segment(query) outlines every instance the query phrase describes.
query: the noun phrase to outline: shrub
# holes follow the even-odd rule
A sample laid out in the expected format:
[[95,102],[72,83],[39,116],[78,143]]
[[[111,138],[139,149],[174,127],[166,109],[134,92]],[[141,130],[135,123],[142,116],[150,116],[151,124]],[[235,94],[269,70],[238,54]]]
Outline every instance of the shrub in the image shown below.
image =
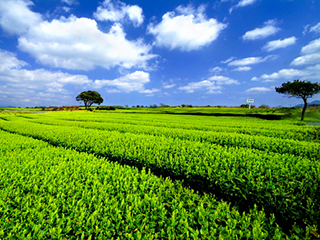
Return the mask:
[[271,107],[265,104],[263,104],[258,107],[261,108],[266,109]]
[[97,107],[96,110],[116,110],[116,107],[112,106],[104,106],[100,107]]
[[249,104],[243,104],[239,106],[242,108],[249,108]]

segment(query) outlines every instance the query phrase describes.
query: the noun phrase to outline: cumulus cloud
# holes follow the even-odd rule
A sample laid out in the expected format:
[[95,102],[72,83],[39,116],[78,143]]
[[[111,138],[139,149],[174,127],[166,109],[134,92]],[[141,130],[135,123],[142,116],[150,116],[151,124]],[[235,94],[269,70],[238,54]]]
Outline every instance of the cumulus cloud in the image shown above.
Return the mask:
[[299,76],[302,76],[306,74],[304,71],[295,69],[283,69],[278,72],[273,73],[269,75],[268,74],[264,74],[260,77],[263,79],[276,79],[283,78],[288,79]]
[[312,41],[307,45],[302,48],[301,53],[302,54],[306,55],[304,54],[320,53],[320,38],[317,39]]
[[303,69],[296,69],[292,68],[288,69],[283,69],[277,72],[270,74],[264,74],[259,77],[254,77],[250,80],[254,81],[263,80],[264,82],[268,82],[273,81],[277,79],[289,79],[287,80],[298,78],[314,79],[317,80],[319,79],[320,69],[320,38],[309,42],[306,46],[302,47],[301,51],[301,55],[293,60],[290,65],[297,66],[311,65]]
[[320,65],[319,63],[317,64],[312,66],[308,66],[307,68],[301,70],[292,68],[290,69],[283,69],[277,72],[275,72],[271,74],[264,74],[259,77],[254,77],[250,80],[254,81],[258,81],[261,80],[265,82],[270,82],[274,81],[278,79],[283,79],[290,80],[299,78],[306,79],[312,79],[319,80],[320,70]]
[[15,69],[19,69],[24,66],[29,65],[25,62],[17,59],[15,54],[7,51],[3,50],[0,49],[0,70],[4,70]]
[[79,3],[78,2],[74,0],[60,0],[63,2],[71,6],[72,5]]
[[125,34],[121,25],[117,24],[113,25],[108,34],[104,33],[99,30],[95,21],[87,18],[77,18],[73,15],[67,18],[54,19],[52,22],[44,21],[37,25],[32,27],[27,33],[20,37],[18,46],[21,50],[30,54],[43,64],[48,66],[68,69],[83,70],[90,70],[98,66],[108,69],[115,66],[120,66],[124,68],[140,67],[147,68],[147,61],[155,57],[155,55],[150,54],[151,46],[144,44],[142,40],[130,41],[125,38]]
[[291,62],[291,65],[299,66],[300,65],[304,65],[315,64],[320,62],[320,53],[313,53],[315,54],[310,54],[298,57]]
[[147,32],[155,36],[155,45],[161,47],[166,47],[170,49],[178,49],[182,51],[190,51],[199,49],[209,44],[217,38],[222,30],[228,25],[220,23],[215,19],[208,19],[203,12],[205,6],[201,6],[197,9],[195,9],[190,5],[186,7],[180,6],[176,10],[176,12],[169,12],[163,15],[162,20],[159,24],[149,24]]
[[92,81],[85,75],[74,75],[57,71],[54,72],[43,69],[28,70],[23,67],[27,65],[25,62],[18,59],[15,54],[7,51],[0,50],[0,83],[2,83],[1,88],[5,91],[7,95],[16,99],[13,101],[28,102],[27,100],[34,102],[42,103],[46,101],[52,104],[57,101],[57,99],[61,100],[69,97],[67,96],[63,96],[69,94],[65,87],[68,85],[81,88],[84,86],[88,86]]
[[232,70],[234,71],[249,71],[253,68],[246,66],[242,67],[239,67]]
[[320,22],[314,26],[310,28],[310,32],[320,33]]
[[236,80],[232,79],[228,77],[223,76],[219,76],[215,75],[216,76],[212,76],[207,79],[210,81],[216,81],[214,82],[218,85],[227,85],[234,84],[238,85],[240,83]]
[[247,32],[242,36],[243,40],[254,40],[263,39],[276,33],[281,29],[275,26],[276,22],[277,21],[271,20],[264,22],[264,24],[265,26],[261,28],[257,28],[253,30]]
[[4,31],[10,34],[15,34],[19,35],[27,32],[29,28],[37,24],[43,20],[40,14],[30,11],[29,7],[33,5],[33,4],[30,0],[0,0],[0,25],[3,30]]
[[281,48],[285,48],[287,47],[295,44],[297,39],[294,36],[292,37],[281,40],[276,40],[268,42],[263,48],[263,49],[267,51],[272,51]]
[[160,92],[160,89],[152,88],[154,89],[148,89],[139,91],[140,93],[144,93],[148,95],[149,96],[153,96],[154,93],[159,92]]
[[268,82],[273,81],[277,79],[290,79],[309,76],[313,74],[313,72],[304,70],[299,70],[291,68],[292,69],[283,69],[277,72],[275,72],[271,74],[265,74],[261,75],[261,77],[254,77],[250,80],[254,81],[263,80],[266,82],[267,80]]
[[240,0],[238,4],[229,9],[230,14],[235,8],[244,7],[252,4],[256,2],[258,0]]
[[92,81],[85,75],[74,75],[58,71],[49,71],[44,69],[28,70],[23,67],[27,65],[24,61],[17,59],[15,54],[6,51],[0,50],[0,85],[2,82],[1,91],[5,91],[7,96],[15,96],[15,98],[21,102],[26,102],[30,101],[36,103],[35,102],[53,104],[58,100],[63,102],[66,98],[70,102],[70,93],[65,86],[72,86],[80,89],[89,88],[99,89],[105,87],[107,92],[128,92],[137,91],[146,94],[150,96],[160,90],[155,88],[149,89],[145,89],[145,84],[150,82],[149,72],[137,71],[112,80],[98,80]]
[[270,59],[273,59],[277,56],[271,55],[268,56],[264,58],[260,57],[250,57],[242,59],[236,60],[234,60],[228,63],[228,66],[243,66],[257,64],[263,62],[264,62]]
[[306,70],[316,72],[319,74],[320,72],[320,62],[319,64],[315,64],[317,65],[307,67]]
[[210,67],[209,72],[218,73],[224,70],[223,68],[219,67],[213,67],[215,68],[211,68]]
[[80,85],[87,84],[91,82],[86,75],[73,75],[59,71],[53,72],[44,69],[28,70],[21,68],[27,64],[23,61],[17,59],[15,54],[7,51],[0,50],[0,80],[10,83],[29,84],[37,84],[37,88],[43,88],[49,86],[57,86],[62,87],[66,84]]
[[216,86],[216,83],[214,81],[204,80],[205,81],[196,82],[192,82],[185,86],[179,88],[180,90],[184,90],[189,93],[193,93],[196,89],[197,90],[204,88],[208,90],[209,91],[219,91],[223,88],[220,86]]
[[248,92],[263,92],[272,91],[272,89],[271,88],[261,87],[255,87],[251,88],[245,91]]
[[[18,35],[18,46],[20,50],[28,53],[42,64],[52,67],[79,70],[91,70],[98,66],[108,69],[117,66],[128,69],[135,67],[149,69],[147,62],[157,56],[150,53],[152,46],[144,43],[142,39],[132,40],[128,40],[121,24],[116,22],[107,33],[103,32],[98,29],[96,20],[85,18],[78,18],[72,15],[67,18],[63,17],[49,21],[44,21],[41,14],[36,13],[30,10],[33,4],[30,0],[4,0],[0,2],[0,26],[6,33]],[[121,10],[125,9],[126,16],[136,24],[140,25],[141,21],[136,6],[128,6],[124,5],[120,2],[115,2],[122,6]],[[112,5],[111,1],[105,1],[106,6]],[[65,0],[68,5],[76,1]]]
[[128,92],[137,91],[141,93],[153,93],[159,91],[158,89],[153,89],[149,90],[144,88],[144,85],[150,82],[150,78],[149,73],[141,71],[136,71],[136,72],[128,74],[124,76],[117,78],[113,80],[95,80],[93,84],[92,83],[92,87],[97,88],[101,88],[106,86],[109,87],[116,87],[117,92]]
[[302,56],[295,58],[291,63],[291,65],[299,66],[300,65],[305,65],[316,64],[320,62],[320,38],[310,42],[310,43],[302,48],[301,51]]
[[142,13],[144,11],[139,6],[135,5],[127,5],[124,3],[120,1],[105,0],[102,4],[102,6],[99,6],[94,14],[94,16],[97,20],[104,21],[121,22],[125,20],[130,20],[136,27],[141,25],[144,21],[144,17]]
[[180,87],[181,88],[178,89],[183,90],[189,93],[193,93],[196,90],[206,89],[208,94],[211,94],[222,93],[221,90],[223,89],[221,85],[229,85],[234,84],[238,84],[240,83],[236,80],[223,76],[219,76],[215,75],[217,76],[212,76],[205,80],[198,82],[190,82],[188,85]]
[[307,71],[309,75],[308,74],[308,79],[313,79],[317,81],[319,81],[320,71],[320,63],[312,66],[310,66],[305,69],[306,73]]

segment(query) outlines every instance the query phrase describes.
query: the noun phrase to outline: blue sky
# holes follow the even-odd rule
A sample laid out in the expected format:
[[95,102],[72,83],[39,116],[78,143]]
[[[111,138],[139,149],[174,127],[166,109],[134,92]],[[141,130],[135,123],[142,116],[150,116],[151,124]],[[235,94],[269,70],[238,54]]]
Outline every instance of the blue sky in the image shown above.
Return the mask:
[[[284,82],[299,79],[320,82],[320,0],[236,0],[186,1],[126,0],[120,1],[110,0],[92,1],[68,0],[0,0],[0,106],[48,106],[79,105],[75,98],[81,92],[87,90],[97,90],[104,99],[103,105],[147,105],[163,103],[169,105],[191,104],[195,106],[211,105],[238,106],[244,103],[246,98],[254,98],[256,107],[264,103],[270,106],[292,106],[303,102],[299,99],[288,98],[275,92],[274,88]],[[308,101],[320,100],[319,94]]]

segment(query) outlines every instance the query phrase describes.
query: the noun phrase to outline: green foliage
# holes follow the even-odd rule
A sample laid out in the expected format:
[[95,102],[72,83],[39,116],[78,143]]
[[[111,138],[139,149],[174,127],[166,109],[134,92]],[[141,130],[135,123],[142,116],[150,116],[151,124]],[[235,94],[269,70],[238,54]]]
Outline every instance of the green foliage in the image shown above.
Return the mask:
[[102,107],[97,107],[96,110],[116,110],[116,107],[112,106],[100,106]]
[[268,109],[252,109],[256,106],[251,105],[251,109],[247,109],[238,107],[223,107],[219,106],[215,107],[179,107],[157,108],[117,108],[117,112],[136,113],[150,113],[169,114],[167,113],[173,114],[193,115],[216,116],[247,116],[265,119],[274,120],[278,120],[288,116],[288,113],[284,113],[279,109],[274,109],[271,111]]
[[76,98],[77,101],[83,101],[85,105],[86,109],[91,106],[91,105],[95,103],[96,104],[101,105],[99,104],[103,103],[103,99],[99,93],[95,91],[87,90],[89,91],[84,91],[79,94]]
[[276,92],[287,95],[290,97],[300,98],[304,101],[304,105],[303,110],[301,115],[301,119],[303,122],[305,113],[307,106],[307,99],[320,92],[320,87],[319,83],[313,83],[309,81],[303,80],[304,81],[296,80],[292,81],[294,82],[287,81],[289,82],[283,83],[281,87],[275,87]]
[[[209,206],[216,206],[213,196],[208,197],[210,203],[201,201],[191,206],[188,211],[178,207],[181,201],[183,207],[195,202],[189,193],[179,194],[174,190],[169,190],[173,195],[168,196],[177,204],[169,203],[172,207],[153,211],[157,217],[163,210],[168,218],[160,227],[156,217],[148,217],[148,230],[140,231],[143,236],[157,234],[158,238],[170,233],[173,238],[187,238],[193,235],[203,239],[217,239],[220,235],[227,239],[276,239],[276,231],[280,239],[285,238],[282,232],[292,230],[290,239],[305,239],[309,237],[306,227],[313,230],[319,225],[320,214],[318,210],[320,205],[320,167],[319,158],[320,154],[319,133],[320,128],[295,125],[296,122],[285,121],[277,122],[251,118],[227,117],[187,116],[148,114],[131,114],[71,112],[52,112],[44,114],[28,114],[27,118],[20,114],[1,114],[0,128],[6,131],[42,140],[52,145],[77,150],[78,152],[91,153],[98,157],[91,161],[100,165],[103,158],[125,165],[143,170],[137,174],[127,173],[139,177],[146,168],[158,176],[169,176],[172,180],[179,179],[195,190],[215,194],[217,198],[223,199],[236,208],[234,215],[228,215],[228,210],[220,208],[227,213],[227,217],[220,216],[220,209],[216,214],[218,207],[211,211]],[[146,212],[142,212],[121,209],[111,213],[121,216],[120,223],[111,222],[111,226],[123,226],[127,223],[123,216],[130,216],[133,221],[138,221],[140,215],[149,216]],[[156,192],[162,187],[155,184],[155,189],[149,186],[143,187],[152,174],[137,181],[138,188],[130,185],[139,196],[152,195],[149,191]],[[111,179],[120,185],[113,189],[118,189],[114,196],[120,196],[118,202],[127,196],[122,194],[130,190],[120,188],[127,182],[136,180],[119,177],[127,175],[116,171],[118,179]],[[192,225],[192,219],[198,219],[200,213],[195,211],[199,206],[200,202],[204,203],[203,211],[208,212],[208,216]],[[107,178],[110,173],[91,172],[87,176]],[[152,208],[143,206],[150,203],[149,197],[147,201],[143,201],[138,209],[153,212]],[[6,149],[7,146],[15,149],[13,144],[2,143],[3,152],[17,152]],[[161,206],[163,193],[157,196],[156,206]],[[89,188],[83,192],[90,192],[93,185],[89,183],[84,185]],[[130,234],[137,238],[133,229],[129,233],[122,229],[119,231]],[[82,209],[95,209],[96,205],[87,205]],[[246,218],[237,218],[241,215],[240,210],[246,212]],[[5,162],[19,158],[9,155]],[[65,179],[66,183],[60,188],[62,191],[69,182]],[[28,153],[25,162],[34,155]],[[66,177],[74,175],[66,170]],[[252,222],[259,226],[255,231]],[[96,189],[88,199],[96,195]],[[264,208],[263,214],[256,212]],[[57,152],[54,156],[61,156],[67,159]],[[88,220],[90,214],[83,217]],[[55,158],[48,154],[48,159]],[[284,228],[277,228],[275,223]],[[242,220],[244,225],[238,227]],[[11,141],[6,135],[4,139]],[[70,164],[75,160],[67,160]],[[166,223],[174,220],[174,224]],[[208,231],[206,226],[212,226]],[[28,169],[23,165],[21,169]],[[75,185],[82,185],[78,181]],[[162,202],[169,202],[168,198]],[[86,168],[83,164],[82,171]],[[180,185],[175,181],[175,186]],[[64,171],[56,171],[60,174]],[[87,180],[81,180],[84,184]],[[160,232],[164,228],[165,233]],[[87,200],[88,204],[93,201]]]
[[259,106],[259,108],[268,109],[270,109],[270,106],[266,105],[267,104],[263,104]]
[[281,239],[287,237],[274,222],[274,217],[267,217],[264,212],[259,210],[255,207],[248,213],[241,213],[224,201],[217,201],[214,196],[205,194],[201,196],[193,191],[182,187],[179,182],[174,183],[169,179],[159,178],[144,170],[140,171],[134,168],[113,163],[104,158],[97,158],[92,155],[62,148],[53,147],[44,142],[30,138],[0,131],[0,184],[1,188],[0,201],[0,239],[156,239],[238,239],[242,238],[253,239]]
[[277,92],[283,94],[289,95],[289,97],[294,97],[303,99],[312,98],[312,96],[320,92],[320,87],[319,83],[313,83],[309,81],[303,80],[304,81],[297,80],[292,81],[294,82],[287,81],[289,82],[283,83],[281,87],[275,87],[276,91]]
[[249,108],[249,104],[243,104],[239,107],[244,108]]
[[186,108],[192,108],[194,106],[187,104],[182,104],[181,107]]

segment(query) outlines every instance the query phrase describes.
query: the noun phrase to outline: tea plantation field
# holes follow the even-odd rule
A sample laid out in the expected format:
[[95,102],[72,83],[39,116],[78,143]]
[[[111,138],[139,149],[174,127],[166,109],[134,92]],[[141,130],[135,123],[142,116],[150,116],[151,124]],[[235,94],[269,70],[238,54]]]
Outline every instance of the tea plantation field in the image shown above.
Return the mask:
[[143,114],[108,112],[62,111],[39,113],[0,113],[0,239],[282,239],[315,239],[319,238],[320,213],[320,127],[305,126],[296,121],[284,120],[271,121],[250,117],[228,117],[162,114]]

